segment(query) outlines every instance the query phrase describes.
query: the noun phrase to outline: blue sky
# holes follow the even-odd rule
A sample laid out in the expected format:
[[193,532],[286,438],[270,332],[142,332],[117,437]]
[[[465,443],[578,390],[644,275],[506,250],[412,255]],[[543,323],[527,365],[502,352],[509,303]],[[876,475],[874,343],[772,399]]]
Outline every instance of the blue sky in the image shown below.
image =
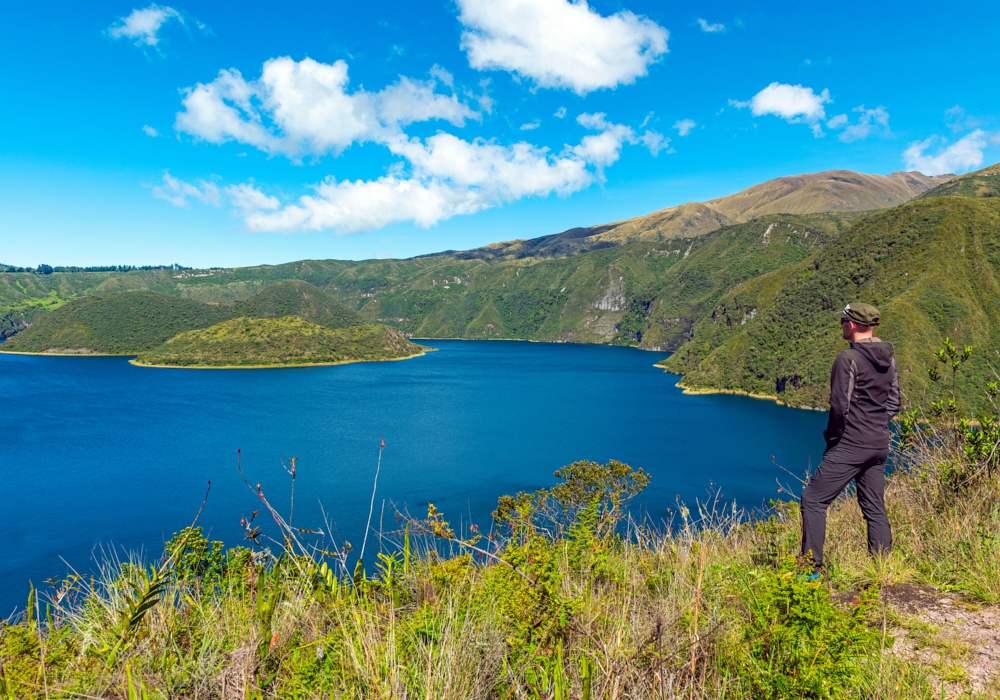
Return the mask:
[[0,262],[19,265],[124,264],[246,265],[316,258],[402,257],[538,235],[640,215],[671,205],[720,196],[776,176],[839,168],[885,174],[899,169],[961,173],[1000,160],[1000,106],[995,53],[1000,20],[999,3],[693,3],[538,0],[418,0],[376,3],[170,2],[7,3],[0,12],[0,82],[5,97],[0,119]]

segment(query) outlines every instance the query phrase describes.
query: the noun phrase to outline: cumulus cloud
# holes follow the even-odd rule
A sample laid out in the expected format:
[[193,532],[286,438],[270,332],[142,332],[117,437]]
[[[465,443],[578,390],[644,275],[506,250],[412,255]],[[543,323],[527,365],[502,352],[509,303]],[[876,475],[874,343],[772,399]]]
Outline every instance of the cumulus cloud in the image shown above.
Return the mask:
[[154,138],[160,135],[158,131],[154,128],[148,125],[144,125],[141,130],[147,135]]
[[531,122],[525,123],[518,128],[523,131],[527,131],[536,129],[540,127],[541,125],[540,121],[536,119]]
[[625,10],[606,17],[591,9],[585,0],[457,0],[460,12],[459,19],[464,27],[460,43],[472,67],[479,70],[506,70],[531,80],[541,87],[570,89],[581,95],[603,88],[613,88],[620,84],[630,84],[647,73],[649,65],[667,52],[668,31],[649,19]]
[[688,135],[697,125],[694,120],[688,118],[677,121],[672,128],[676,129],[681,137]]
[[700,17],[697,21],[702,31],[708,33],[718,33],[727,31],[725,25],[721,23],[710,23],[706,20]]
[[246,81],[237,69],[222,70],[214,81],[184,90],[183,110],[176,115],[175,129],[204,141],[219,144],[229,141],[245,143],[271,154],[282,154],[297,160],[305,155],[320,156],[330,152],[338,153],[355,142],[383,141],[408,123],[440,119],[461,127],[466,119],[479,116],[453,94],[446,95],[436,91],[437,80],[418,81],[406,77],[376,93],[348,89],[348,65],[341,60],[329,65],[308,58],[297,62],[287,56],[266,61],[258,80]]
[[815,137],[823,136],[821,123],[826,117],[824,104],[832,102],[827,89],[818,94],[808,87],[773,82],[747,101],[730,100],[730,105],[742,108],[749,108],[754,116],[773,115],[792,123],[805,123],[810,125]]
[[566,107],[562,106],[552,115],[557,118],[562,119],[566,117],[567,111]]
[[889,113],[881,106],[871,109],[867,109],[862,105],[852,110],[860,115],[857,122],[852,124],[848,115],[844,114],[837,115],[827,121],[826,126],[832,130],[843,129],[838,138],[845,142],[851,142],[868,138],[873,132],[880,132],[884,134],[889,134]]
[[406,220],[426,228],[453,216],[470,214],[527,197],[572,194],[603,178],[603,169],[617,161],[625,144],[646,146],[654,155],[669,146],[669,140],[651,129],[640,133],[628,126],[610,122],[604,114],[582,114],[577,121],[590,131],[576,146],[567,145],[558,153],[523,141],[508,146],[480,138],[469,141],[444,132],[422,139],[399,133],[383,142],[391,153],[405,160],[407,165],[394,168],[388,175],[372,180],[337,180],[331,177],[313,186],[311,193],[283,206],[279,198],[266,194],[252,183],[227,186],[222,191],[210,182],[184,183],[165,173],[162,185],[155,186],[153,194],[178,206],[186,206],[190,198],[217,205],[223,194],[251,231],[289,232],[333,229],[338,235],[379,228]]
[[599,131],[599,134],[585,136],[574,150],[579,156],[603,168],[617,161],[622,147],[626,143],[634,145],[642,144],[656,157],[660,151],[669,148],[669,139],[658,132],[646,129],[641,135],[628,126],[608,122],[605,113],[589,114],[584,113],[577,118],[578,123],[592,130]]
[[193,199],[209,205],[220,206],[221,202],[220,189],[213,183],[201,179],[197,184],[188,183],[172,176],[168,172],[164,172],[161,183],[151,187],[151,191],[154,197],[164,200],[177,207],[186,207],[189,203],[189,199]]
[[331,179],[315,186],[315,195],[302,196],[298,203],[274,212],[254,212],[244,218],[250,231],[287,232],[333,229],[342,234],[379,228],[401,221],[412,221],[420,226],[428,227],[443,219],[460,214],[470,214],[485,208],[487,204],[478,192],[434,181],[426,182],[394,176],[385,176],[373,181],[352,181],[337,182]]
[[[1000,134],[991,134],[980,129],[976,129],[951,145],[946,146],[947,139],[935,135],[924,140],[911,143],[902,155],[907,170],[916,170],[927,175],[934,175],[963,172],[978,168],[982,165],[984,158],[983,152],[989,145],[1000,145]],[[933,153],[928,153],[936,147]]]

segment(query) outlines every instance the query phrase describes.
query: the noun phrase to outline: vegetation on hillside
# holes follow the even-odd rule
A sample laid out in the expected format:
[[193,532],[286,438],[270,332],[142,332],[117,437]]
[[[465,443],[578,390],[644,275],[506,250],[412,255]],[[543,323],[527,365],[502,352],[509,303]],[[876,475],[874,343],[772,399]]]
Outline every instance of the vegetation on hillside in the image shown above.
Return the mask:
[[[868,558],[857,502],[847,494],[831,508],[824,578],[809,582],[797,560],[799,517],[796,501],[776,502],[755,520],[720,504],[681,509],[666,528],[628,521],[628,503],[648,482],[648,476],[621,463],[577,462],[558,471],[552,488],[500,498],[492,527],[457,532],[432,504],[425,518],[406,519],[403,531],[373,540],[366,559],[348,567],[351,547],[320,530],[293,526],[259,486],[249,486],[247,498],[262,512],[244,520],[247,544],[226,549],[195,525],[173,536],[158,562],[108,561],[95,579],[72,575],[30,595],[22,615],[0,626],[0,694],[6,698],[80,697],[159,698],[229,697],[280,698],[642,698],[934,700],[945,696],[987,700],[1000,692],[1000,676],[971,675],[967,665],[976,653],[909,609],[892,604],[894,593],[932,584],[971,608],[1000,603],[1000,436],[995,411],[975,425],[953,413],[908,414],[887,487],[887,503],[895,537],[891,555]],[[901,637],[917,641],[919,655],[894,643]],[[287,471],[293,480],[306,465],[293,461]]]
[[938,186],[919,196],[922,198],[945,196],[955,196],[984,198],[1000,196],[1000,163],[975,172],[969,173]]
[[238,302],[234,306],[233,315],[237,317],[264,318],[278,318],[288,316],[297,316],[310,322],[333,328],[344,328],[364,323],[360,317],[342,304],[332,295],[302,280],[287,280],[270,285],[248,299]]
[[334,329],[293,316],[277,318],[236,318],[202,329],[179,334],[158,347],[139,353],[133,364],[180,367],[282,366],[400,359],[423,353],[423,348],[408,341],[398,330],[382,325],[370,324]]
[[1000,343],[1000,200],[959,197],[937,197],[919,200],[865,218],[803,262],[751,280],[729,291],[695,328],[693,339],[661,364],[670,371],[684,374],[683,386],[695,389],[722,389],[779,397],[783,402],[798,406],[824,406],[827,398],[831,358],[844,346],[834,313],[851,301],[862,301],[879,306],[883,320],[877,335],[895,344],[902,389],[915,401],[939,398],[925,359],[947,338],[980,348],[959,380],[958,397],[965,410],[983,410],[985,398],[976,390],[989,378],[989,355]]
[[230,309],[154,292],[132,292],[128,293],[102,293],[85,296],[60,306],[49,313],[37,315],[30,326],[7,340],[0,348],[6,351],[64,353],[131,354],[154,347],[177,334],[192,329],[206,327],[230,317]]

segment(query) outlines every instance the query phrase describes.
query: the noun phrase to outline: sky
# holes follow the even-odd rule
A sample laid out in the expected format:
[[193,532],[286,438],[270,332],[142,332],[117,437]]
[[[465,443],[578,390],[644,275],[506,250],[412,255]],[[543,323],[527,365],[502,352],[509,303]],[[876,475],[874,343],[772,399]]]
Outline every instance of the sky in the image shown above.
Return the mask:
[[409,0],[405,2],[163,2],[91,2],[5,3],[0,12],[0,263],[19,265],[179,264],[198,267],[273,264],[303,259],[398,258],[535,236],[642,215],[669,206],[726,195],[774,177],[839,168],[882,174],[900,170],[964,173],[1000,161],[1000,95],[994,44],[1000,34],[1000,3],[971,1],[958,6],[936,3],[667,2],[646,0]]

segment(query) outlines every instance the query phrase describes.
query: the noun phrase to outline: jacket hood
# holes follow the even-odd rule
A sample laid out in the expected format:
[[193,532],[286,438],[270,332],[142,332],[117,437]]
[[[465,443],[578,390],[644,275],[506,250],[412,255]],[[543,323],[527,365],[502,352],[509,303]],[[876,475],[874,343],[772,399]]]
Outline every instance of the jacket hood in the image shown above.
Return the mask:
[[877,341],[873,342],[868,342],[854,343],[852,347],[866,357],[880,372],[884,372],[891,366],[893,355],[893,349],[891,343],[884,341]]

